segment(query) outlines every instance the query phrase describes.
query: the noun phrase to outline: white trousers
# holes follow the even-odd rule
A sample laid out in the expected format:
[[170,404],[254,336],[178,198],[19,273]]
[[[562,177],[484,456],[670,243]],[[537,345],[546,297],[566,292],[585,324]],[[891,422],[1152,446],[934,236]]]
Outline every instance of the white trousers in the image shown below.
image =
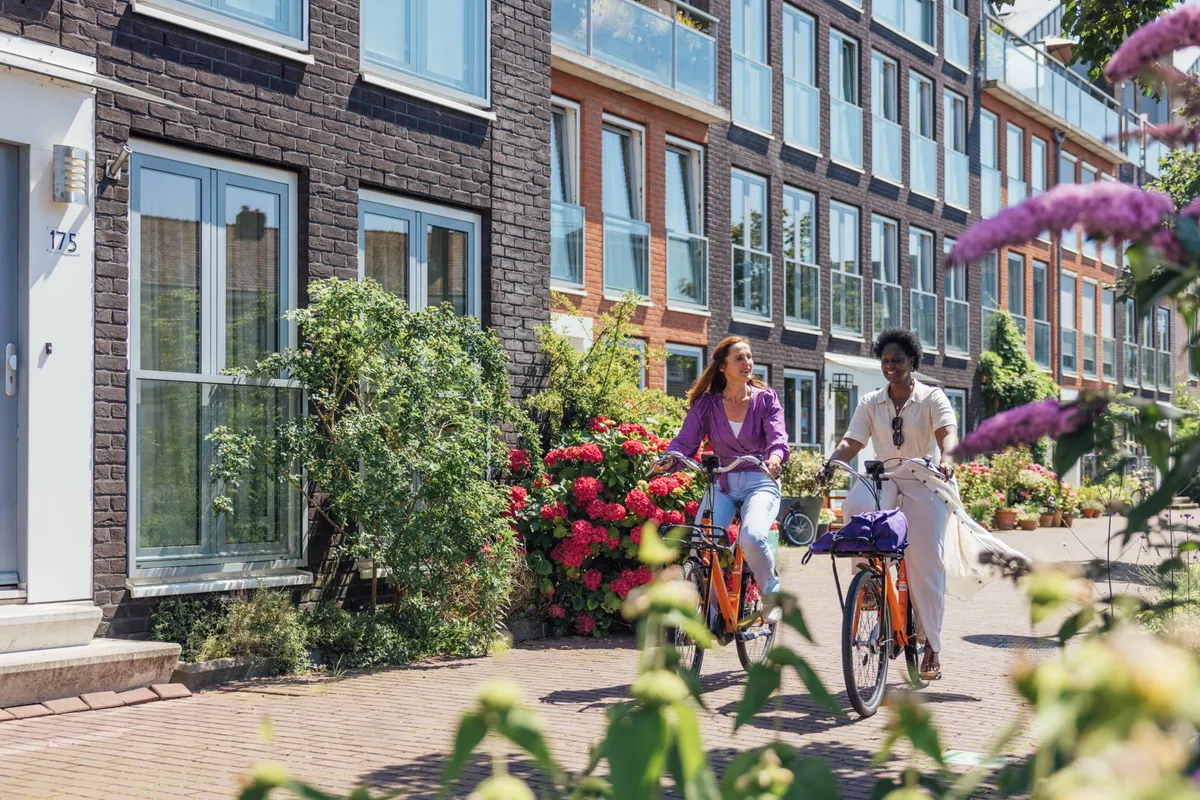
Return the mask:
[[[946,587],[946,571],[944,556],[946,531],[950,513],[947,503],[928,486],[915,479],[902,477],[898,480],[889,479],[883,483],[880,506],[884,511],[899,507],[904,512],[908,523],[908,545],[905,554],[909,593],[915,612],[918,639],[927,642],[930,649],[940,654],[942,648],[940,637],[944,614]],[[859,480],[844,501],[842,508],[844,522],[853,515],[874,511],[876,507],[870,486]]]

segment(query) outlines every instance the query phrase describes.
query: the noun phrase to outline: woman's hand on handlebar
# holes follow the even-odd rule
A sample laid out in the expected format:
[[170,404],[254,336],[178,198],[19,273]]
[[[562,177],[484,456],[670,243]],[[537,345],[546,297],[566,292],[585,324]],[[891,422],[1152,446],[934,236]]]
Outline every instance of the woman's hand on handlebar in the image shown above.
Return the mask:
[[782,473],[783,469],[782,460],[779,455],[773,453],[767,460],[764,465],[765,469],[773,479],[778,479]]
[[648,471],[648,475],[658,475],[664,473],[668,468],[668,463],[665,459],[661,459],[653,464]]

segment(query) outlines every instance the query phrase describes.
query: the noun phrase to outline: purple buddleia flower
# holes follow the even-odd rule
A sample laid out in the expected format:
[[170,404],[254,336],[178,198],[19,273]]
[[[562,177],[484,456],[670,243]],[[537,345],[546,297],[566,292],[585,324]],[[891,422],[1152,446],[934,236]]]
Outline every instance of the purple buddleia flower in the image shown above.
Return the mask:
[[1155,232],[1151,237],[1149,243],[1151,247],[1159,252],[1168,262],[1179,263],[1186,260],[1186,254],[1181,244],[1173,232],[1164,228]]
[[1152,233],[1174,209],[1173,202],[1166,193],[1143,190],[1133,185],[1113,181],[1085,185],[1061,184],[1014,207],[1006,208],[993,217],[976,223],[960,237],[951,252],[952,261],[965,264],[1003,247],[1025,244],[1044,231],[1072,230],[1078,227],[1092,237],[1106,240],[1137,241]]
[[1168,62],[1175,51],[1200,44],[1200,5],[1185,5],[1138,29],[1121,45],[1109,60],[1104,70],[1108,79],[1114,83],[1120,83],[1161,62]]
[[974,431],[963,438],[954,452],[955,457],[963,460],[987,453],[998,452],[1015,445],[1032,445],[1044,437],[1056,439],[1073,432],[1088,418],[1087,408],[1075,403],[1066,406],[1053,398],[1020,406],[997,414],[983,421]]
[[1131,140],[1143,141],[1148,138],[1161,142],[1171,148],[1176,149],[1200,142],[1200,126],[1195,126],[1174,123],[1170,124],[1150,124],[1142,127],[1132,128],[1118,134],[1106,137],[1106,141],[1123,143]]

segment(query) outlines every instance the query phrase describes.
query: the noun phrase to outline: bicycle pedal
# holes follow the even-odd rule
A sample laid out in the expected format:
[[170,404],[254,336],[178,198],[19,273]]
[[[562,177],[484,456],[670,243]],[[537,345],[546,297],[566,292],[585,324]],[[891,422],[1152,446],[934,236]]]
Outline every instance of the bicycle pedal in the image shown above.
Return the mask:
[[769,636],[771,632],[770,628],[766,628],[751,632],[752,631],[744,631],[737,633],[736,638],[740,641],[752,641],[755,639]]

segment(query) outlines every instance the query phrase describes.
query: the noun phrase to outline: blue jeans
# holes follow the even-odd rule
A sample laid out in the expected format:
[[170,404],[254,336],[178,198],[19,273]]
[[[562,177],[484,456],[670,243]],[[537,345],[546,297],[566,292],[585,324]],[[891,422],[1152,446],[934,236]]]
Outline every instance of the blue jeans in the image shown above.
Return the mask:
[[[771,525],[776,521],[781,501],[781,491],[778,483],[757,470],[727,473],[728,494],[718,487],[715,493],[712,524],[723,531],[733,522],[737,501],[742,503],[739,534],[737,541],[763,595],[779,591],[780,583],[776,574],[775,560],[768,543]],[[696,523],[700,523],[706,507],[702,504]]]

